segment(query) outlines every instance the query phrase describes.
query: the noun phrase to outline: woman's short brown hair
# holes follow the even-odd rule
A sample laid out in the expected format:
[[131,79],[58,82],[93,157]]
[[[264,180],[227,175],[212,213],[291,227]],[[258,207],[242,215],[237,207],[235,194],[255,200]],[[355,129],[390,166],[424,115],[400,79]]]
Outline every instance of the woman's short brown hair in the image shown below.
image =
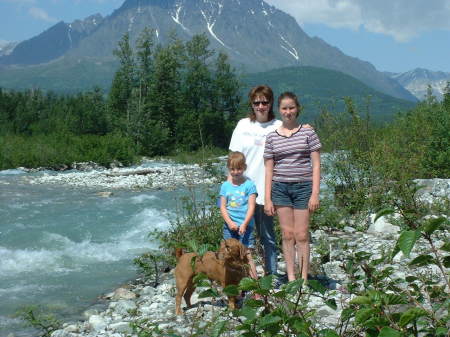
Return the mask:
[[251,121],[255,121],[256,119],[256,115],[253,109],[253,105],[252,104],[255,99],[259,96],[263,96],[269,101],[270,107],[268,117],[268,121],[274,120],[275,116],[273,111],[274,95],[272,90],[269,86],[265,85],[258,85],[260,86],[256,86],[251,89],[248,95],[249,99],[249,104],[250,108],[249,117]]

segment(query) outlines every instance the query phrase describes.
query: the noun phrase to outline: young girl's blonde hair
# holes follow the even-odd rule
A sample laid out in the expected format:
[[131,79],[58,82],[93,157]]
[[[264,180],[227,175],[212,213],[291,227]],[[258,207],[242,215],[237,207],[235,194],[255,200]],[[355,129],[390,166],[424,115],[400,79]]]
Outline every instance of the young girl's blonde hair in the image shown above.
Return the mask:
[[227,168],[241,168],[246,169],[246,162],[245,155],[242,153],[238,151],[234,151],[229,154],[227,162]]

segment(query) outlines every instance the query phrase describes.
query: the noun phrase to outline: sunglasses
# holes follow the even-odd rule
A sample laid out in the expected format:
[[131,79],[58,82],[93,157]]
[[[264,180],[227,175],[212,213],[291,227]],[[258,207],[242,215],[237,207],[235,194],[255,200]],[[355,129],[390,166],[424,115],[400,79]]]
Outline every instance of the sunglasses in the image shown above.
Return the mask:
[[255,106],[259,106],[261,104],[264,106],[266,106],[271,102],[267,101],[256,101],[252,102],[252,105]]

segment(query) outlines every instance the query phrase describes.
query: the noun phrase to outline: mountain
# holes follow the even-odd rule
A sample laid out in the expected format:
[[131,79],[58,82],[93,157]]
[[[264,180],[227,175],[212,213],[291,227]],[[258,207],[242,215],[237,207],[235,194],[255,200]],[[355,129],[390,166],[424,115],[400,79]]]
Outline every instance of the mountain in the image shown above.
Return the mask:
[[443,98],[444,89],[450,80],[450,72],[433,71],[425,69],[419,68],[415,69],[407,72],[401,73],[389,73],[390,77],[396,80],[405,88],[409,91],[420,100],[424,99],[427,93],[428,89],[428,85],[430,85],[432,89],[433,95],[435,95],[438,100],[442,100]]
[[61,21],[37,36],[25,41],[18,43],[11,52],[0,57],[0,64],[7,65],[31,65],[44,63],[58,58],[66,53],[70,50],[77,47],[80,41],[94,31],[103,20],[103,17],[99,14],[95,14],[83,20],[77,20],[69,24]]
[[19,42],[12,42],[0,40],[0,57],[5,55],[9,55],[13,50],[18,43]]
[[[345,111],[344,97],[351,97],[360,115],[364,116],[368,108],[373,120],[380,122],[391,120],[397,112],[408,110],[414,107],[415,103],[389,96],[373,89],[364,84],[360,81],[348,75],[341,72],[314,67],[289,67],[278,69],[247,75],[242,80],[245,85],[243,92],[245,95],[254,85],[263,84],[267,84],[271,86],[276,96],[285,91],[291,91],[297,94],[303,107],[301,120],[305,122],[314,122],[314,118],[318,115],[321,109],[325,108],[330,111]],[[368,97],[370,101],[369,108],[367,107]]]
[[[224,50],[230,57],[231,62],[242,71],[247,73],[267,70],[289,66],[315,66],[344,72],[358,79],[367,85],[377,90],[396,97],[413,101],[417,99],[394,80],[377,70],[369,63],[346,55],[317,37],[311,38],[302,30],[294,18],[261,0],[126,0],[121,7],[105,18],[93,31],[81,38],[76,46],[68,47],[63,27],[59,28],[58,38],[66,43],[54,53],[51,60],[48,50],[45,57],[24,63],[19,56],[27,60],[33,57],[33,52],[11,55],[7,64],[37,64],[53,60],[54,62],[39,68],[31,68],[32,73],[40,72],[49,76],[55,76],[52,67],[62,68],[57,62],[68,64],[73,70],[77,62],[87,62],[105,64],[113,61],[112,51],[124,33],[129,32],[132,42],[147,25],[155,30],[158,42],[165,43],[171,32],[175,32],[181,39],[188,40],[195,34],[206,33],[211,42],[211,48]],[[0,85],[5,86],[5,81],[1,81],[2,77],[12,78],[9,66],[0,70]],[[48,49],[34,43],[33,48],[37,50]],[[93,81],[105,82],[105,78],[92,78]],[[109,81],[115,69],[111,69]],[[57,59],[61,54],[65,60]],[[5,63],[0,57],[0,64]],[[48,30],[56,29],[56,25]],[[22,43],[29,42],[37,37]]]

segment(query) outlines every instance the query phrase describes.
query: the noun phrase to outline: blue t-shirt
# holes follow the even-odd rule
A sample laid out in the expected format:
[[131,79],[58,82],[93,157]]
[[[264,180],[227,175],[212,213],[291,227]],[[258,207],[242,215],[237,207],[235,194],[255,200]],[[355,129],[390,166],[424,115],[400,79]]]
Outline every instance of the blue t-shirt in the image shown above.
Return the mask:
[[[226,208],[231,219],[239,226],[242,224],[245,219],[247,213],[248,207],[248,201],[251,194],[257,194],[256,187],[254,183],[250,180],[246,178],[245,182],[240,185],[233,185],[230,181],[225,181],[221,186],[220,192],[220,196],[224,196],[226,199]],[[254,220],[253,216],[250,222],[249,221],[248,227],[254,227]]]

